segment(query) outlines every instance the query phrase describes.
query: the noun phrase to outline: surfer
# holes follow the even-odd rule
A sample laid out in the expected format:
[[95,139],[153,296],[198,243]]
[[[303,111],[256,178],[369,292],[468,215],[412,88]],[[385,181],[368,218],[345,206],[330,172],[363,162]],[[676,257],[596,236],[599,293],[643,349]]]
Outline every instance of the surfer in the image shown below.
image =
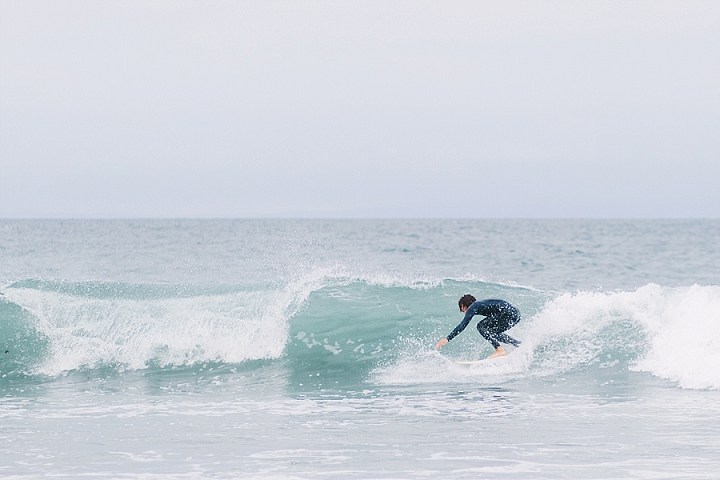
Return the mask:
[[481,315],[485,317],[477,323],[477,328],[480,334],[493,345],[496,351],[487,358],[492,358],[507,355],[500,343],[510,344],[518,347],[521,343],[503,332],[516,325],[520,320],[520,314],[517,308],[504,300],[490,299],[478,301],[471,295],[467,294],[460,298],[458,304],[461,312],[465,313],[463,320],[447,337],[442,339],[437,343],[436,348],[440,349],[465,329],[474,315]]

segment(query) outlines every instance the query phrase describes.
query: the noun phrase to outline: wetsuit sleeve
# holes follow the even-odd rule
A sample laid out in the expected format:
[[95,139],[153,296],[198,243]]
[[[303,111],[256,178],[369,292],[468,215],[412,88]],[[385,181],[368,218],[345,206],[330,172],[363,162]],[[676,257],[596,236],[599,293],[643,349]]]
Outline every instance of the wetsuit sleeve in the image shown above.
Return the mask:
[[475,315],[474,309],[468,309],[465,313],[464,317],[460,324],[446,337],[449,342],[451,340],[455,337],[465,329],[474,315]]

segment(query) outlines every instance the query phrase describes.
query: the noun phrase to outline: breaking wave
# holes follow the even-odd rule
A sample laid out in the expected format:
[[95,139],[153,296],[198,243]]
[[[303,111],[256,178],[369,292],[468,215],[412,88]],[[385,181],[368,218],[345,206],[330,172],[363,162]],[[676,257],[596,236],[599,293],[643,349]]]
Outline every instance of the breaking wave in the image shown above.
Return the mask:
[[[278,363],[288,372],[288,382],[302,384],[321,371],[325,380],[358,389],[368,382],[403,384],[446,382],[500,383],[526,378],[543,378],[577,371],[606,375],[610,372],[645,372],[688,389],[720,389],[720,286],[663,287],[651,283],[631,292],[597,292],[557,293],[467,279],[427,281],[345,277],[320,270],[296,282],[251,285],[189,286],[29,280],[12,283],[0,291],[0,332],[3,344],[0,372],[4,379],[16,376],[54,376],[78,370],[109,368],[119,371],[194,365],[206,362],[239,365],[262,360]],[[524,343],[507,357],[472,368],[459,366],[451,360],[483,358],[491,349],[471,327],[438,353],[433,346],[462,319],[456,305],[459,296],[470,291],[478,298],[502,297],[519,306],[524,320],[510,332]]]

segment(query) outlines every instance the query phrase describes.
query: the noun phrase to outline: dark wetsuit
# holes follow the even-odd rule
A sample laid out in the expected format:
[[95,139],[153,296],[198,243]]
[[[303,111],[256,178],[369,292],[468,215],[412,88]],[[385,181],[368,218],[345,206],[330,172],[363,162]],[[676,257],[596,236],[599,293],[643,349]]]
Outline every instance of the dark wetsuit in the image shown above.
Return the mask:
[[450,341],[465,329],[474,315],[481,315],[485,317],[477,323],[477,328],[480,334],[493,345],[496,349],[503,343],[519,346],[520,342],[503,333],[504,332],[515,325],[520,321],[520,314],[517,308],[505,301],[494,299],[486,299],[488,300],[477,301],[469,306],[462,321],[446,338]]

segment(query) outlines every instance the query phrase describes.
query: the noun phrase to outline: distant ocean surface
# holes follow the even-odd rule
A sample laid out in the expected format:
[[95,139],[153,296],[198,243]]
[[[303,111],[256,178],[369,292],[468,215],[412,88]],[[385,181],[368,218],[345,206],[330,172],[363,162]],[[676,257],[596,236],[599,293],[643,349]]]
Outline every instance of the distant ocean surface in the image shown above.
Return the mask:
[[[184,220],[60,221],[0,220],[0,477],[249,479],[384,478],[471,478],[516,479],[568,478],[717,479],[720,475],[720,220]],[[475,331],[474,323],[438,353],[434,345],[461,321],[457,300],[464,294],[509,300],[522,311],[523,321],[508,332],[523,344],[496,363],[468,368],[449,361],[484,358],[493,348]]]

